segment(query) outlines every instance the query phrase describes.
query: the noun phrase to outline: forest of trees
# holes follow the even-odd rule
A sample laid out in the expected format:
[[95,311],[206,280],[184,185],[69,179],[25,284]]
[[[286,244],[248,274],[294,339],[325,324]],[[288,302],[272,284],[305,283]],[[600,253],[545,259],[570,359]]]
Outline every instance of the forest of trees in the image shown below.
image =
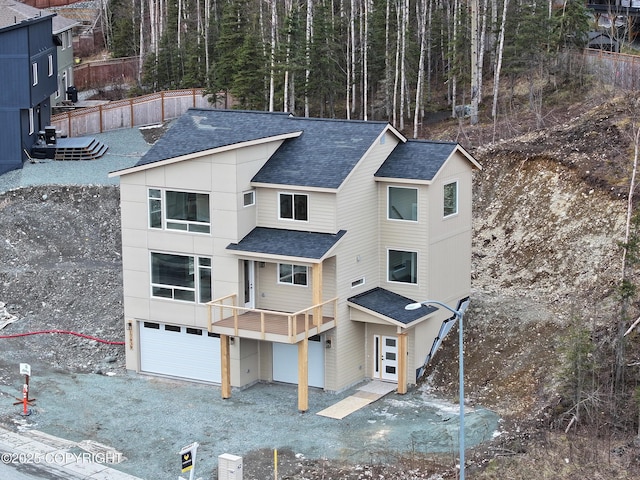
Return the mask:
[[[532,106],[537,81],[553,72],[556,83],[563,68],[559,55],[585,46],[591,21],[583,2],[576,0],[540,3],[533,0],[111,0],[104,2],[105,36],[109,50],[117,57],[140,57],[139,87],[144,91],[200,87],[223,101],[233,97],[235,107],[274,111],[288,111],[299,115],[389,121],[398,128],[416,133],[426,113],[447,106],[454,115],[461,107],[474,124],[484,97],[495,118],[500,81],[512,87],[522,80],[531,85]],[[490,90],[486,92],[482,79],[490,79]]]

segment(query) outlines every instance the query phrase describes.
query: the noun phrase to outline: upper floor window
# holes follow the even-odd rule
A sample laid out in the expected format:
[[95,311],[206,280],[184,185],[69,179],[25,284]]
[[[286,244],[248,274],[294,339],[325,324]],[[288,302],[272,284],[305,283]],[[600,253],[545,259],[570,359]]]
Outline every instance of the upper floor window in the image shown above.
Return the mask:
[[194,233],[210,233],[210,218],[209,195],[200,193],[155,189],[148,189],[149,223],[150,228],[186,231]]
[[34,62],[33,64],[32,62],[32,85],[35,86],[38,84],[38,64]]
[[243,193],[243,207],[246,207],[251,206],[255,204],[255,192],[254,190],[250,190]]
[[71,30],[69,30],[66,32],[67,38],[67,47],[71,48],[72,46],[72,34]]
[[458,181],[453,181],[455,182],[448,183],[444,185],[443,196],[443,216],[446,217],[457,214],[458,212]]
[[394,250],[388,250],[388,281],[416,284],[417,282],[417,252]]
[[395,187],[388,186],[388,219],[395,219],[413,221],[417,221],[417,188]]
[[29,118],[29,135],[31,135],[34,133],[35,127],[34,111],[33,108],[29,108],[28,114]]
[[212,297],[212,265],[211,258],[182,255],[159,253],[151,253],[151,293],[152,297],[203,303],[211,301]]
[[54,71],[53,62],[53,56],[54,55],[50,54],[48,56],[48,75],[49,77],[53,76]]
[[278,264],[278,276],[279,274],[278,282],[293,285],[308,286],[308,267],[299,265],[287,264]]
[[302,221],[308,221],[308,196],[305,194],[279,193],[279,219],[286,219]]

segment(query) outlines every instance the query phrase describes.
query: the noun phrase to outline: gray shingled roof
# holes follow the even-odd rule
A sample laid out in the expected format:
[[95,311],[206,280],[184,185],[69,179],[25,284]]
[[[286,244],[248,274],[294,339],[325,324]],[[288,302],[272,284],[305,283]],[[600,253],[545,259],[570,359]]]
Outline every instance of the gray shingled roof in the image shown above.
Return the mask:
[[[15,0],[0,0],[0,28],[16,25],[25,20],[55,15],[54,13],[45,9],[39,9]],[[79,24],[77,21],[56,15],[52,19],[52,33],[57,34]]]
[[435,175],[450,156],[457,148],[459,144],[452,142],[444,142],[413,140],[408,140],[407,142],[398,144],[391,154],[381,166],[375,174],[374,177],[411,179],[420,180],[432,180]]
[[284,113],[253,112],[236,110],[194,109],[189,110],[179,118],[165,134],[160,138],[138,162],[137,166],[221,147],[298,131],[297,126],[286,122],[289,115]]
[[377,287],[364,293],[348,298],[349,302],[382,315],[402,324],[407,325],[422,319],[427,315],[436,311],[438,309],[429,305],[416,310],[406,310],[405,306],[416,301],[413,300],[380,287]]
[[242,252],[247,252],[271,255],[285,256],[319,260],[323,258],[347,231],[341,230],[335,234],[290,230],[260,227],[256,227],[239,242],[228,245],[226,249]]
[[389,125],[385,122],[372,122],[326,119],[302,118],[293,117],[288,120],[304,133],[300,137],[286,141],[254,177],[252,181],[259,183],[290,185],[337,189],[380,135]]
[[252,181],[258,183],[337,189],[365,153],[388,126],[387,122],[370,122],[326,119],[298,118],[285,113],[274,113],[231,110],[189,109],[138,162],[138,166],[233,144],[296,132],[303,132],[299,137],[286,140],[283,144],[255,176]]

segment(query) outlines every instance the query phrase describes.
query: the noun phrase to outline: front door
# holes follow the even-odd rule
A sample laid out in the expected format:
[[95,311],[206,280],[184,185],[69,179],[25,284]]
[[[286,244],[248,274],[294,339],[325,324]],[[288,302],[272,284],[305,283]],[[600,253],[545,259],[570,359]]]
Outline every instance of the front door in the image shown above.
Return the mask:
[[244,297],[243,301],[245,308],[255,308],[254,284],[255,282],[255,262],[248,260],[243,260],[243,265],[244,287],[243,293]]
[[374,335],[374,377],[382,380],[391,381],[398,381],[398,344],[397,337]]

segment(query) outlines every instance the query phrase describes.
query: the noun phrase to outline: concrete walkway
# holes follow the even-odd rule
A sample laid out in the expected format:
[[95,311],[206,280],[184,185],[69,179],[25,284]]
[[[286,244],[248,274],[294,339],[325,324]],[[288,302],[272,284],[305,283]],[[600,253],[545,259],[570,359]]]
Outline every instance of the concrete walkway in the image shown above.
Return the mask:
[[21,433],[13,432],[0,427],[0,459],[3,464],[13,466],[16,470],[27,469],[31,472],[38,471],[57,478],[76,479],[113,480],[142,480],[137,477],[123,473],[109,466],[126,460],[122,453],[108,446],[87,440],[79,442],[74,442],[63,439],[35,430],[26,430]]
[[352,395],[321,411],[317,412],[318,415],[336,419],[342,419],[354,412],[376,401],[397,389],[396,383],[390,383],[374,380],[358,388],[356,392]]

